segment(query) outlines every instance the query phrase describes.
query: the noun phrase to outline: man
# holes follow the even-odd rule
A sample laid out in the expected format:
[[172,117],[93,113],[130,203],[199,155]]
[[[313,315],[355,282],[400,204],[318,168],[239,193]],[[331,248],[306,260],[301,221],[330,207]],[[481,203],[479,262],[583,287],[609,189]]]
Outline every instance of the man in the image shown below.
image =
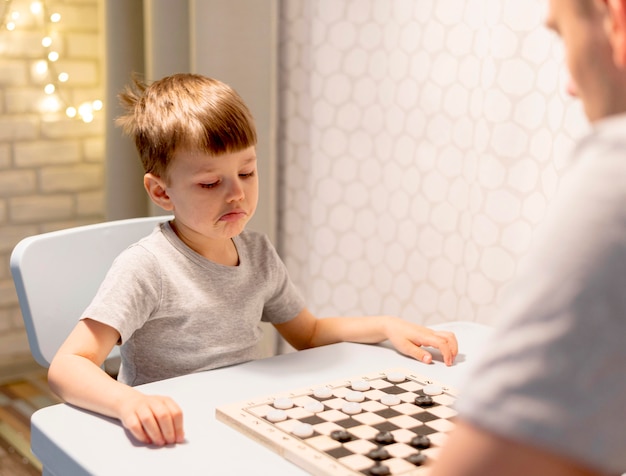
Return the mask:
[[616,475],[626,472],[626,62],[626,0],[549,0],[548,26],[560,36],[564,44],[571,81],[568,90],[582,100],[593,131],[576,146],[569,168],[543,229],[538,232],[536,245],[501,311],[500,325],[483,357],[473,369],[457,403],[459,411],[458,423],[434,465],[432,476],[537,476]]

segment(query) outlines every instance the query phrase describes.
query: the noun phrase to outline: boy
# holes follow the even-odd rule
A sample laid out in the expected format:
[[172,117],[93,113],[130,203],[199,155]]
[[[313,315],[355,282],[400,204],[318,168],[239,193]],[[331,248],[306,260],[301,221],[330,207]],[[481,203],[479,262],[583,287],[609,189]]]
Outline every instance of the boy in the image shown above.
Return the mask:
[[[259,320],[271,322],[286,341],[298,350],[343,341],[374,343],[389,339],[399,351],[428,364],[433,358],[421,345],[439,348],[447,365],[451,365],[457,353],[457,340],[451,332],[436,332],[392,316],[315,318],[304,306],[273,246],[265,236],[244,229],[257,206],[258,186],[255,145],[257,140],[252,115],[236,92],[219,81],[193,74],[176,74],[147,86],[137,81],[120,96],[127,113],[117,121],[134,140],[145,170],[144,187],[154,203],[173,214],[175,219],[156,228],[152,234],[126,250],[116,259],[96,296],[52,361],[48,374],[51,388],[67,402],[117,419],[141,442],[160,445],[184,442],[182,410],[168,397],[143,395],[133,385],[247,361],[256,357],[254,350],[260,338]],[[122,364],[117,382],[99,368],[115,344],[121,344]]]
[[593,131],[578,144],[545,228],[539,235],[534,251],[503,309],[503,322],[494,336],[489,352],[484,355],[457,402],[460,413],[458,423],[437,461],[433,476],[521,476],[529,474],[536,476],[618,475],[626,470],[626,426],[623,419],[626,395],[626,214],[626,0],[549,0],[548,27],[559,34],[564,44],[571,81],[568,89],[582,100],[587,115],[593,126]]

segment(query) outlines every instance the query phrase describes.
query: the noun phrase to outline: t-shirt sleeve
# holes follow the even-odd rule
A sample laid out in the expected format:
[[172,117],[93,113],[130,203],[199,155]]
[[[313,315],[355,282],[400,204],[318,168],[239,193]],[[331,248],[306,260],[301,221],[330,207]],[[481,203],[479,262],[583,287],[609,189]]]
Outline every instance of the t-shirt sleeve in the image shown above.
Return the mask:
[[265,265],[272,284],[270,293],[265,302],[262,315],[262,321],[277,324],[286,322],[297,316],[305,306],[304,300],[296,287],[292,281],[284,264],[273,246],[267,237],[264,237],[264,258],[266,261]]
[[115,259],[101,284],[95,297],[82,314],[81,319],[88,318],[109,325],[118,331],[121,337],[119,344],[125,343],[137,329],[141,328],[161,302],[160,271],[158,262],[154,255],[141,246],[136,244],[128,248]]

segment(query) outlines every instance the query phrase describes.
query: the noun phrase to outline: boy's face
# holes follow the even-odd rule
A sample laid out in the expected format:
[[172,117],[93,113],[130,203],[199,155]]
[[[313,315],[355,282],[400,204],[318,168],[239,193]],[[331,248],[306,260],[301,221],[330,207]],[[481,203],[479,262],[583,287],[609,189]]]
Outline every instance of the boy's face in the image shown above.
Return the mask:
[[163,203],[157,203],[162,207],[173,212],[178,227],[211,240],[229,239],[241,233],[255,212],[258,200],[258,185],[256,151],[254,146],[240,151],[216,156],[200,152],[181,151],[176,153],[174,159],[168,168],[167,183],[163,182],[165,199]]

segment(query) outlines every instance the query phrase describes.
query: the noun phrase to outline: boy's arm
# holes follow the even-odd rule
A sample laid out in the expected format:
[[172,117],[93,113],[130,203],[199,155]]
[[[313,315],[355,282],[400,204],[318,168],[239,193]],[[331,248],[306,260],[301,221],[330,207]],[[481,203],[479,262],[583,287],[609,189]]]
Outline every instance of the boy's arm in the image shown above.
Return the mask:
[[141,442],[159,445],[182,442],[184,438],[181,411],[177,404],[167,397],[145,395],[131,387],[117,381],[104,372],[100,367],[120,337],[118,332],[111,327],[90,319],[84,319],[79,322],[58,351],[50,365],[48,379],[51,389],[68,403],[117,419]]
[[458,345],[454,334],[447,331],[436,331],[396,317],[388,316],[332,317],[318,319],[310,313],[307,309],[303,309],[295,318],[285,323],[275,325],[276,329],[297,350],[341,342],[378,343],[388,339],[398,351],[425,363],[432,363],[432,355],[421,346],[428,346],[439,349],[447,366],[452,364],[458,352]]

